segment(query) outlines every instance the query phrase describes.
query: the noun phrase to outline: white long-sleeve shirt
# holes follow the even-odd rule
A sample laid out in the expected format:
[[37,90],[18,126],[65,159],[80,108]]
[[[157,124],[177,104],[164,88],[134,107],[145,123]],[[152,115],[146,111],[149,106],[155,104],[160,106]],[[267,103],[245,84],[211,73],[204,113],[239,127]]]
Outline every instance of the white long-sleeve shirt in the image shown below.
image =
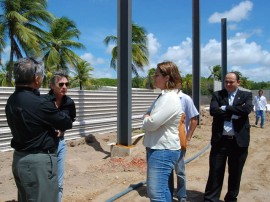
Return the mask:
[[261,96],[258,95],[254,97],[254,101],[255,111],[262,110],[264,110],[265,112],[267,105],[267,101],[266,99],[263,95]]
[[145,131],[144,142],[143,140],[144,146],[153,149],[161,149],[180,150],[180,142],[178,133],[178,129],[179,123],[182,113],[182,109],[181,102],[179,102],[179,98],[177,94],[177,90],[172,90],[170,91],[164,90],[160,96],[154,102],[147,112],[151,116],[144,118],[143,123],[143,128]]

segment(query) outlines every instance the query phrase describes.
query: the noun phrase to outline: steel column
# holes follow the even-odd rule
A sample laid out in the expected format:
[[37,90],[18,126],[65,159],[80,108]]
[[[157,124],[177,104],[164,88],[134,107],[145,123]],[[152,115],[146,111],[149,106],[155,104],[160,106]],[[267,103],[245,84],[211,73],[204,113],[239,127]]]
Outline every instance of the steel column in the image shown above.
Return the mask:
[[227,31],[225,30],[227,30],[226,26],[227,28],[227,23],[226,18],[222,18],[221,21],[221,39],[222,37],[221,49],[222,69],[221,83],[223,89],[224,87],[224,83],[225,77],[227,73]]
[[[201,93],[200,82],[200,1],[198,0],[193,0],[192,3],[192,40],[193,47],[192,50],[192,71],[193,75],[192,96],[194,104],[199,112],[200,112],[200,97]],[[198,118],[198,125],[200,122],[200,118]]]
[[127,146],[131,145],[131,130],[132,132],[131,125],[132,125],[131,118],[131,78],[132,74],[131,69],[131,62],[132,56],[131,49],[132,27],[131,13],[132,9],[132,0],[118,0],[118,44],[117,42],[118,47],[117,51],[118,51],[117,65],[118,87],[117,96],[118,100],[117,105],[118,112],[117,119],[118,117],[117,124],[117,144]]

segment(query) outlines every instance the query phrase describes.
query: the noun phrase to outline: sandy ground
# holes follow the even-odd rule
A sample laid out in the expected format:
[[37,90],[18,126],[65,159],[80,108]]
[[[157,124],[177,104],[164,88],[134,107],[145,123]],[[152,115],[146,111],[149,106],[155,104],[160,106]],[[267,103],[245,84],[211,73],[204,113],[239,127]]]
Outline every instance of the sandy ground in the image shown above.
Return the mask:
[[[140,202],[149,201],[146,191],[146,187],[144,183],[146,175],[145,150],[141,139],[132,150],[131,155],[123,158],[110,156],[110,146],[107,144],[116,141],[116,136],[113,132],[109,134],[91,134],[86,138],[68,141],[65,175],[64,190],[64,202],[82,202],[86,201],[97,202],[107,201],[128,202]],[[266,124],[264,129],[254,126],[254,112],[250,113],[251,131],[251,140],[249,150],[249,155],[244,169],[239,197],[238,198],[240,202],[265,202],[270,201],[270,149],[269,145],[270,135],[269,131],[270,127],[270,114],[266,114]],[[188,201],[197,202],[203,201],[202,197],[207,179],[208,173],[208,158],[210,149],[207,149],[205,152],[190,162],[186,165]],[[0,201],[8,202],[16,201],[16,186],[11,171],[12,156],[13,151],[0,153]],[[197,128],[187,151],[186,159],[189,160],[209,144],[211,133],[211,118],[207,112],[203,110],[201,114],[200,126]],[[221,197],[222,201],[226,192],[227,184],[227,176],[226,174]],[[137,186],[135,189],[128,187]]]

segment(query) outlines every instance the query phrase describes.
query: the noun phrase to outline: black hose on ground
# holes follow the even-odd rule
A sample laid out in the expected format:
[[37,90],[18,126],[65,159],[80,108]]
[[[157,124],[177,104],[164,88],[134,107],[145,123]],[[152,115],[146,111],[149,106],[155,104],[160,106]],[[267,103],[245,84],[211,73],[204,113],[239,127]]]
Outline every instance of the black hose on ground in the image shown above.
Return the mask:
[[[144,185],[145,183],[146,185],[146,181],[141,181],[143,182],[140,182],[134,185],[132,185],[126,189],[119,193],[109,199],[106,200],[106,202],[112,202],[124,195],[133,190],[139,187]],[[185,164],[189,163],[190,162],[195,159],[202,154],[208,149],[209,149],[211,145],[209,143],[207,146],[195,155],[192,157],[186,160],[185,159]]]

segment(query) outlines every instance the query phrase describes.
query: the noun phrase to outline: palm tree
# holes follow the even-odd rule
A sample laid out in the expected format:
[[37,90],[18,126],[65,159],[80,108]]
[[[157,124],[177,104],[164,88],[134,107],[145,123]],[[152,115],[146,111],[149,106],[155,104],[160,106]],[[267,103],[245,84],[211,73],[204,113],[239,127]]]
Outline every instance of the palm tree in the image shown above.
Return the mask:
[[251,83],[248,79],[248,77],[244,77],[242,73],[238,71],[234,70],[231,71],[234,72],[239,75],[241,83],[241,85],[242,87],[247,89],[251,89]]
[[144,82],[145,78],[137,76],[136,76],[132,78],[132,88],[143,88],[144,86]]
[[6,45],[5,38],[5,32],[4,34],[5,28],[3,24],[0,24],[0,66],[2,66],[2,58],[1,56],[3,55],[1,55]]
[[[10,66],[13,67],[14,57],[19,58],[23,57],[23,51],[28,57],[29,55],[33,56],[33,54],[38,55],[40,52],[40,37],[37,35],[43,32],[38,26],[42,25],[42,22],[50,22],[52,19],[52,14],[46,10],[47,4],[47,0],[0,0],[0,5],[2,9],[3,13],[0,17],[0,24],[4,25],[4,32],[6,33],[9,40],[11,49],[10,54]],[[8,81],[10,87],[11,85],[13,68],[9,68],[8,75]]]
[[153,77],[155,73],[156,68],[152,68],[148,70],[148,73],[147,77],[144,82],[144,86],[148,89],[154,89],[154,82]]
[[[148,58],[149,53],[147,45],[147,37],[145,29],[136,24],[132,24],[132,69],[133,73],[137,76],[139,76],[137,69],[139,69],[143,70],[143,66],[148,64],[149,63]],[[112,49],[112,53],[111,66],[112,68],[116,69],[117,65],[117,45]],[[104,40],[105,45],[109,45],[109,43],[112,43],[117,44],[118,37],[114,36],[110,35],[112,36],[107,36]]]
[[[3,66],[2,64],[2,67],[0,69],[0,86],[8,86],[8,79],[7,81],[8,75],[8,71],[10,67],[9,61]],[[13,81],[12,83],[12,87],[14,85]]]
[[80,32],[77,28],[74,22],[66,17],[61,17],[63,18],[58,18],[54,19],[50,26],[50,30],[45,37],[45,42],[43,45],[42,49],[44,53],[43,62],[44,60],[45,67],[47,71],[52,71],[62,69],[68,69],[68,66],[74,66],[78,60],[80,60],[79,56],[71,49],[79,49],[84,48],[84,45],[78,42],[73,41],[73,38],[79,38]]
[[211,78],[217,81],[221,81],[222,73],[222,69],[220,65],[216,65],[212,67],[209,67],[209,69],[211,73],[211,74],[208,78],[208,79],[212,79]]
[[182,87],[183,92],[189,95],[192,95],[192,74],[188,74],[183,78]]
[[83,89],[83,85],[87,85],[91,75],[90,72],[91,71],[93,71],[93,69],[90,64],[86,61],[82,60],[78,60],[75,66],[75,71],[71,71],[74,75],[73,81],[77,81],[79,83],[80,89],[81,90]]

